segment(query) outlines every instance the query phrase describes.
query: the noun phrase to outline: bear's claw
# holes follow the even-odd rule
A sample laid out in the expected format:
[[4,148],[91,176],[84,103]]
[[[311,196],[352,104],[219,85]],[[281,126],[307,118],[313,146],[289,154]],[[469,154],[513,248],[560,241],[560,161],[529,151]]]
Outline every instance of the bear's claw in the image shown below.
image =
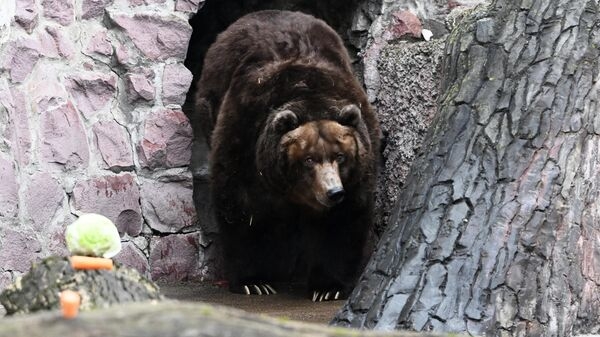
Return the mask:
[[276,290],[270,285],[265,283],[266,284],[255,284],[243,285],[242,287],[246,295],[264,295],[277,294]]
[[321,292],[319,291],[315,291],[313,292],[312,301],[315,302],[319,302],[332,300],[336,300],[340,299],[340,295],[341,295],[340,291],[325,291]]

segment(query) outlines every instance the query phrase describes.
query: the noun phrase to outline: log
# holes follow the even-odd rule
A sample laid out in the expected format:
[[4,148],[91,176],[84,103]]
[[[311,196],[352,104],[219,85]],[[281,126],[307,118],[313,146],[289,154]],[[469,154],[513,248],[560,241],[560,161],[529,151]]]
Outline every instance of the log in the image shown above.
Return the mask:
[[171,301],[151,301],[122,304],[111,308],[82,312],[75,319],[69,320],[63,318],[58,310],[26,315],[18,315],[0,319],[0,337],[54,337],[75,336],[79,337],[94,336],[160,337],[171,336],[194,336],[211,337],[224,336],[233,337],[237,336],[252,337],[303,337],[322,336],[341,337],[345,336],[360,337],[424,337],[445,336],[440,334],[403,332],[381,332],[363,331],[298,322],[248,313],[241,310],[199,303]]
[[74,270],[67,257],[51,256],[33,265],[28,273],[6,288],[0,295],[0,303],[5,308],[8,315],[33,312],[59,308],[59,293],[64,290],[72,290],[80,293],[82,301],[80,310],[91,310],[95,308],[104,308],[116,304],[134,301],[142,301],[162,298],[158,286],[131,268],[116,264],[113,270]]
[[600,179],[600,128],[599,99],[600,11],[596,0],[497,0],[466,13],[446,41],[440,107],[422,146],[422,153],[414,163],[377,249],[349,300],[335,318],[334,324],[364,328],[454,332],[493,336],[570,336],[576,334],[597,334],[600,330]]

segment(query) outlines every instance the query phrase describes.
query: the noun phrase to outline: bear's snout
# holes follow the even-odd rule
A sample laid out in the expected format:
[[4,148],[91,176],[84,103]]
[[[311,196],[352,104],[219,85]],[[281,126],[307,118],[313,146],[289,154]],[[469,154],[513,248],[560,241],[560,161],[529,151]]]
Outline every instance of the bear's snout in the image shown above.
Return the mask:
[[345,193],[345,191],[342,186],[336,186],[336,187],[329,189],[326,194],[330,201],[334,202],[335,204],[339,203],[343,200]]
[[322,192],[317,192],[317,200],[326,207],[331,207],[339,203],[343,200],[345,193],[340,177],[336,163],[325,162],[325,163],[316,166],[316,180],[320,187],[316,190]]

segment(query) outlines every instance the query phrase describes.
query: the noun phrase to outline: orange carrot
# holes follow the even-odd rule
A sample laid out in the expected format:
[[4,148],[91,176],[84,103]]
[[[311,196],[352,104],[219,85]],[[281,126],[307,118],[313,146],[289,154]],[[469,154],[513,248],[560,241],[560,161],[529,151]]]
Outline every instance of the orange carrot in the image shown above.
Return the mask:
[[76,317],[78,313],[81,300],[79,293],[75,291],[69,290],[65,290],[60,293],[60,302],[62,313],[64,318],[68,319],[72,319]]
[[95,257],[81,256],[71,256],[70,258],[71,266],[75,269],[82,270],[95,270],[100,269],[113,270],[113,260],[106,258]]

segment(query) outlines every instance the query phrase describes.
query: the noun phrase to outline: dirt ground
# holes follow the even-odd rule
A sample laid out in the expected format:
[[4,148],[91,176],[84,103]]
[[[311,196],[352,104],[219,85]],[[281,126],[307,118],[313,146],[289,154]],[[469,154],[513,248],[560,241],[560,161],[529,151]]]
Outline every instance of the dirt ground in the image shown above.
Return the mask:
[[307,322],[327,324],[345,301],[311,302],[298,287],[277,285],[278,295],[243,295],[230,293],[227,289],[206,283],[194,282],[173,284],[160,284],[161,293],[168,298],[184,301],[199,301],[232,307],[255,313],[263,314],[275,317]]

